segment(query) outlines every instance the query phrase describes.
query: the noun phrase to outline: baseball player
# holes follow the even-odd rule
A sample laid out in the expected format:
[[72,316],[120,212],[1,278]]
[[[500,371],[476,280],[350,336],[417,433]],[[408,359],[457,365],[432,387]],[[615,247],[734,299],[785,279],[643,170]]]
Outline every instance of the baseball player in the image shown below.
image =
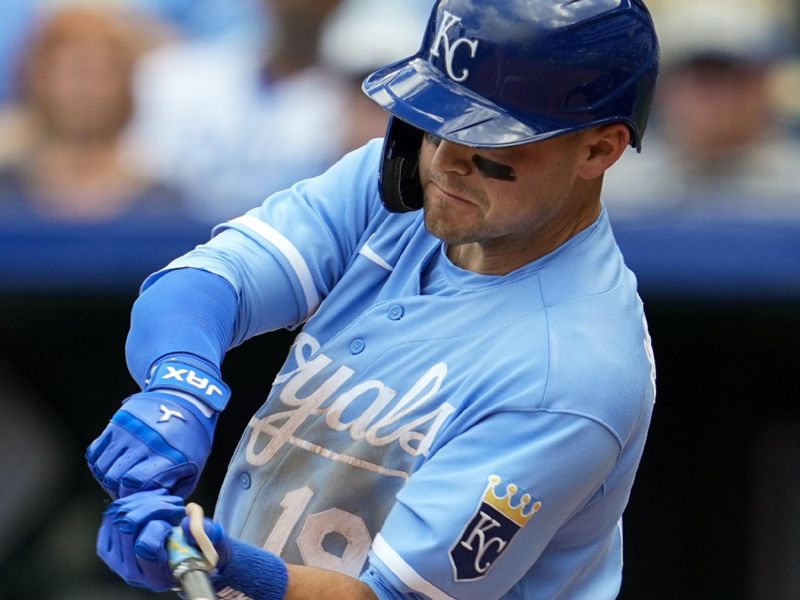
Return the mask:
[[159,591],[175,586],[164,548],[211,450],[215,422],[231,396],[219,370],[226,351],[261,333],[281,328],[301,328],[264,404],[252,417],[230,463],[213,518],[203,527],[221,558],[210,575],[222,599],[343,598],[386,599],[615,598],[621,586],[623,513],[645,442],[655,395],[655,372],[650,341],[634,277],[624,264],[600,198],[602,178],[628,145],[640,149],[658,68],[658,46],[649,12],[639,0],[438,0],[418,54],[370,74],[363,91],[392,115],[386,135],[347,155],[326,173],[271,196],[260,207],[215,228],[213,238],[146,279],[135,305],[126,349],[129,369],[143,391],[127,398],[86,454],[92,473],[114,500],[103,517],[97,552],[127,582]]

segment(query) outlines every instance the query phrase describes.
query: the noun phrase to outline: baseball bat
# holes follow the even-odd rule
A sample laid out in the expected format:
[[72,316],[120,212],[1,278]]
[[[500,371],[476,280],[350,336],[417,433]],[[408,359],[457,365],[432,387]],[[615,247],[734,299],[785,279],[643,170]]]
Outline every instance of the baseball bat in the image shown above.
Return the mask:
[[[179,583],[184,594],[188,600],[219,600],[209,580],[207,570],[208,560],[193,546],[189,544],[181,526],[174,526],[168,542],[169,563],[174,576]],[[204,533],[202,525],[203,515],[202,510],[198,505],[191,503],[187,506],[187,513],[190,518],[190,528],[194,536],[197,529],[202,532],[200,541],[202,545],[210,546],[210,540],[206,545],[207,539]],[[217,562],[216,553],[211,545],[210,551],[212,564]]]

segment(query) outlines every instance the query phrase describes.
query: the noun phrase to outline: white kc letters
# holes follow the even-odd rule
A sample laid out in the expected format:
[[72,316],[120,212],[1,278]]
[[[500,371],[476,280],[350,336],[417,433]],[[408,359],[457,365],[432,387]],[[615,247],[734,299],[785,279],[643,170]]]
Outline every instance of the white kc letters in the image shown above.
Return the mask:
[[478,40],[463,37],[451,42],[448,36],[448,32],[452,27],[461,22],[460,18],[445,10],[443,13],[443,18],[431,48],[429,58],[434,57],[440,57],[440,47],[443,45],[445,66],[448,76],[456,82],[462,82],[466,80],[469,75],[469,69],[463,68],[459,74],[455,74],[453,65],[456,51],[462,46],[466,45],[471,58],[475,58],[478,46]]
[[487,539],[487,534],[490,530],[500,526],[499,522],[484,512],[480,511],[480,520],[475,526],[469,534],[466,540],[461,541],[460,544],[468,550],[473,551],[473,547],[477,542],[477,548],[474,555],[474,568],[476,572],[482,574],[486,572],[493,563],[490,561],[484,561],[484,556],[487,551],[493,544],[497,546],[497,555],[502,552],[508,542],[500,537],[492,537]]

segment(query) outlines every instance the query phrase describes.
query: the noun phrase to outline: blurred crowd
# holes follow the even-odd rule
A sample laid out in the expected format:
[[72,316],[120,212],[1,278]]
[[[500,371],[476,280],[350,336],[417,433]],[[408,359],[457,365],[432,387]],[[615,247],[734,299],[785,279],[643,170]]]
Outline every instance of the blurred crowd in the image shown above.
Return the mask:
[[101,222],[180,218],[212,223],[240,214],[275,191],[323,171],[344,153],[385,132],[386,115],[360,95],[360,81],[374,68],[416,51],[432,0],[186,0],[118,0],[114,1],[58,0],[11,0],[0,25],[0,48],[5,56],[0,82],[0,218],[30,217],[64,221]]
[[[344,153],[383,133],[387,117],[360,93],[360,81],[371,69],[417,50],[431,0],[7,0],[0,31],[0,119],[0,216],[88,222],[179,219],[211,224],[242,213],[274,192],[324,170]],[[616,218],[663,213],[721,213],[755,218],[796,216],[800,195],[800,132],[799,3],[789,0],[654,0],[650,2],[662,43],[662,73],[643,154],[629,151],[607,177],[604,199]]]
[[689,216],[695,218],[773,220],[800,219],[800,93],[800,72],[798,58],[798,4],[750,0],[700,2],[675,0],[651,3],[661,43],[661,75],[642,155],[629,151],[607,175],[604,189],[607,204],[618,220],[628,217]]
[[[0,30],[0,223],[18,219],[99,224],[189,221],[209,225],[241,214],[274,192],[323,171],[343,154],[384,133],[387,116],[360,93],[361,80],[372,69],[417,51],[432,0],[4,0]],[[604,197],[612,219],[647,218],[662,214],[755,219],[800,219],[800,0],[650,0],[662,47],[662,72],[642,154],[630,148],[605,178]],[[32,402],[17,402],[26,392],[8,376],[2,376],[3,440],[19,437],[19,454],[40,469],[25,469],[26,478],[5,477],[20,470],[18,456],[0,453],[0,480],[16,482],[0,494],[0,535],[3,551],[12,554],[41,505],[31,502],[54,493],[63,459],[58,435]],[[70,598],[112,597],[80,588]],[[93,556],[92,547],[74,551],[73,556]],[[40,457],[33,449],[50,449]]]

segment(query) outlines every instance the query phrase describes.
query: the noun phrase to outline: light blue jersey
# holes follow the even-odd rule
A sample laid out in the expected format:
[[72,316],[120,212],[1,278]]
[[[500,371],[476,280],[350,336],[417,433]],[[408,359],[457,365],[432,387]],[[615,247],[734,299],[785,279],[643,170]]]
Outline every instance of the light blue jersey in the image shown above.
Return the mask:
[[215,238],[168,266],[201,268],[227,278],[240,296],[235,344],[278,327],[302,327],[263,407],[253,416],[232,459],[215,514],[230,534],[280,554],[288,562],[324,567],[364,578],[381,598],[428,598],[439,599],[550,598],[611,599],[619,593],[622,563],[621,521],[644,445],[655,394],[655,375],[648,334],[634,276],[625,266],[605,215],[549,255],[505,276],[484,276],[463,271],[448,261],[441,242],[426,231],[421,211],[396,215],[382,208],[376,184],[382,144],[378,139],[346,157],[325,174],[271,197],[260,207],[217,228]]

